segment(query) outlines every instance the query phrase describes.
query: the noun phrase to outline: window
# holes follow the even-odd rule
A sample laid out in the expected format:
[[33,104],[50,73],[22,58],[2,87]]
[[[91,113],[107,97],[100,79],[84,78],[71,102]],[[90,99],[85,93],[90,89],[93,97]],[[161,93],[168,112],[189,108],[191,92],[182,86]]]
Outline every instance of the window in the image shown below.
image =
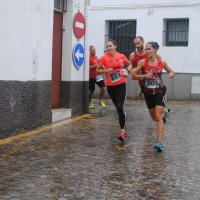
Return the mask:
[[169,46],[188,46],[188,42],[189,24],[189,19],[185,18],[180,18],[178,19],[164,19],[164,45]]
[[66,12],[66,0],[54,0],[54,10],[62,12],[64,12],[62,11]]
[[112,21],[107,21],[106,24],[106,30],[107,32],[105,36],[105,40],[107,41],[110,39],[112,39],[116,41],[117,43],[117,50],[121,53],[125,54],[127,57],[128,58],[130,53],[134,50],[133,40],[136,35],[136,21],[134,20],[122,20],[118,21],[114,20]]

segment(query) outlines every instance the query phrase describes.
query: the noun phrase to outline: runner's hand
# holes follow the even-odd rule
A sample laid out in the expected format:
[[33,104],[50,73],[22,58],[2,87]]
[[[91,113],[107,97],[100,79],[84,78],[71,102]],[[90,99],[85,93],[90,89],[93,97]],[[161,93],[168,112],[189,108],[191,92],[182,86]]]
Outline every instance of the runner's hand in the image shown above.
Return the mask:
[[145,78],[149,79],[153,77],[153,73],[149,72],[150,73],[145,74]]
[[128,71],[126,69],[122,69],[121,73],[122,75],[127,77],[128,75]]
[[168,77],[171,78],[173,78],[175,75],[176,74],[172,71],[168,73]]
[[113,72],[113,68],[109,68],[107,69],[106,70],[107,73],[112,73]]

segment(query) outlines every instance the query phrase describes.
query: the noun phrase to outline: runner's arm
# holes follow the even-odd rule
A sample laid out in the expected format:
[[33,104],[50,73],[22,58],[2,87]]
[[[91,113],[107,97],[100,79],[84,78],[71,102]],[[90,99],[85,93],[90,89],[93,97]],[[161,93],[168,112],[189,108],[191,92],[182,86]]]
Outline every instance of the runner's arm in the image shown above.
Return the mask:
[[128,60],[127,59],[124,63],[126,66],[127,71],[129,72],[133,69],[132,66],[131,62]]
[[134,62],[134,52],[132,52],[129,57],[129,60],[132,65],[132,68],[135,68],[136,66]]
[[109,73],[113,72],[113,68],[103,69],[103,66],[99,65],[97,67],[96,73],[99,74]]
[[88,67],[91,69],[94,68],[97,68],[97,63]]
[[173,78],[175,75],[174,71],[172,70],[164,60],[162,60],[163,67],[167,73],[170,78]]
[[144,78],[150,78],[154,75],[153,74],[149,72],[150,73],[140,75],[140,74],[137,73],[141,70],[142,70],[142,69],[144,65],[145,60],[143,59],[144,60],[140,60],[138,63],[137,67],[131,70],[131,75],[132,73],[133,80],[140,80]]

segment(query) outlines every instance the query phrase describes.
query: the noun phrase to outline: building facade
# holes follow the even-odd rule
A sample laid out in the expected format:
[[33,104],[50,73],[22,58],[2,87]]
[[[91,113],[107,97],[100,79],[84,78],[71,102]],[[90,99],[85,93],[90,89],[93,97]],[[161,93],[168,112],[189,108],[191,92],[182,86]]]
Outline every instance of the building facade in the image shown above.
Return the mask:
[[[86,24],[78,21],[73,23],[74,18],[77,13],[81,13],[86,22],[85,16],[87,8],[87,3],[83,0],[79,1],[67,0],[18,0],[14,2],[10,0],[2,0],[0,3],[0,19],[1,23],[0,36],[0,43],[2,47],[0,51],[0,67],[1,71],[0,76],[0,138],[25,130],[30,129],[51,123],[57,120],[80,114],[87,113],[88,97],[88,76],[87,51],[84,55],[84,49],[88,48],[86,44]],[[82,51],[74,49],[77,42],[82,47]],[[78,39],[74,31],[82,32],[84,33]],[[78,67],[74,64],[78,61]],[[76,62],[73,61],[76,57]]]
[[[0,49],[0,118],[0,138],[22,131],[49,124],[58,120],[88,112],[88,82],[89,76],[88,57],[88,51],[90,44],[95,46],[99,57],[105,52],[105,42],[109,37],[117,40],[120,51],[128,56],[134,49],[133,44],[133,38],[137,35],[143,36],[146,41],[152,40],[157,41],[160,45],[159,53],[177,73],[174,81],[164,77],[168,90],[168,98],[174,100],[200,100],[200,60],[198,53],[200,27],[197,25],[200,18],[200,0],[182,0],[161,0],[150,1],[146,0],[108,0],[18,0],[14,2],[10,0],[0,0],[0,21],[1,25],[0,34],[0,43],[3,48]],[[129,77],[127,98],[137,99],[138,84]]]
[[[176,73],[174,80],[170,80],[165,76],[163,77],[168,88],[168,99],[175,100],[200,100],[200,60],[199,53],[197,49],[200,43],[199,37],[200,31],[198,24],[200,17],[200,0],[194,0],[187,1],[183,0],[156,0],[152,1],[146,0],[126,0],[122,1],[118,0],[112,0],[108,1],[104,0],[90,0],[89,37],[91,40],[88,42],[96,47],[99,56],[103,55],[105,48],[105,41],[109,38],[115,39],[118,44],[118,50],[128,56],[134,49],[133,44],[133,38],[136,36],[143,36],[145,42],[152,41],[156,41],[160,46],[158,53],[163,57]],[[136,99],[139,88],[137,82],[130,79],[128,83],[128,94],[127,98]]]

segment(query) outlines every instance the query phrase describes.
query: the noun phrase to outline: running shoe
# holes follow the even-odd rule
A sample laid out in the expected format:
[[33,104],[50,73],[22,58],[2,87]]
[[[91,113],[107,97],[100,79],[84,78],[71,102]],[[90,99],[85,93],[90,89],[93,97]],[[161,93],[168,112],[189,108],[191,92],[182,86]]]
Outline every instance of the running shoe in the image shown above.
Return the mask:
[[144,94],[141,89],[138,93],[139,98],[143,97]]
[[125,142],[126,136],[126,135],[125,131],[121,131],[121,133],[119,137],[118,138],[119,140]]
[[92,102],[90,102],[89,105],[89,109],[94,109],[95,108]]
[[164,108],[163,115],[163,120],[164,124],[166,124],[167,118],[170,111],[170,109],[168,108]]
[[164,114],[167,118],[170,111],[170,109],[168,108],[164,108],[163,114]]
[[106,106],[104,102],[101,100],[99,103],[99,104],[102,108]]
[[164,146],[162,142],[160,141],[159,141],[155,143],[154,148],[159,152],[163,151],[164,150]]

